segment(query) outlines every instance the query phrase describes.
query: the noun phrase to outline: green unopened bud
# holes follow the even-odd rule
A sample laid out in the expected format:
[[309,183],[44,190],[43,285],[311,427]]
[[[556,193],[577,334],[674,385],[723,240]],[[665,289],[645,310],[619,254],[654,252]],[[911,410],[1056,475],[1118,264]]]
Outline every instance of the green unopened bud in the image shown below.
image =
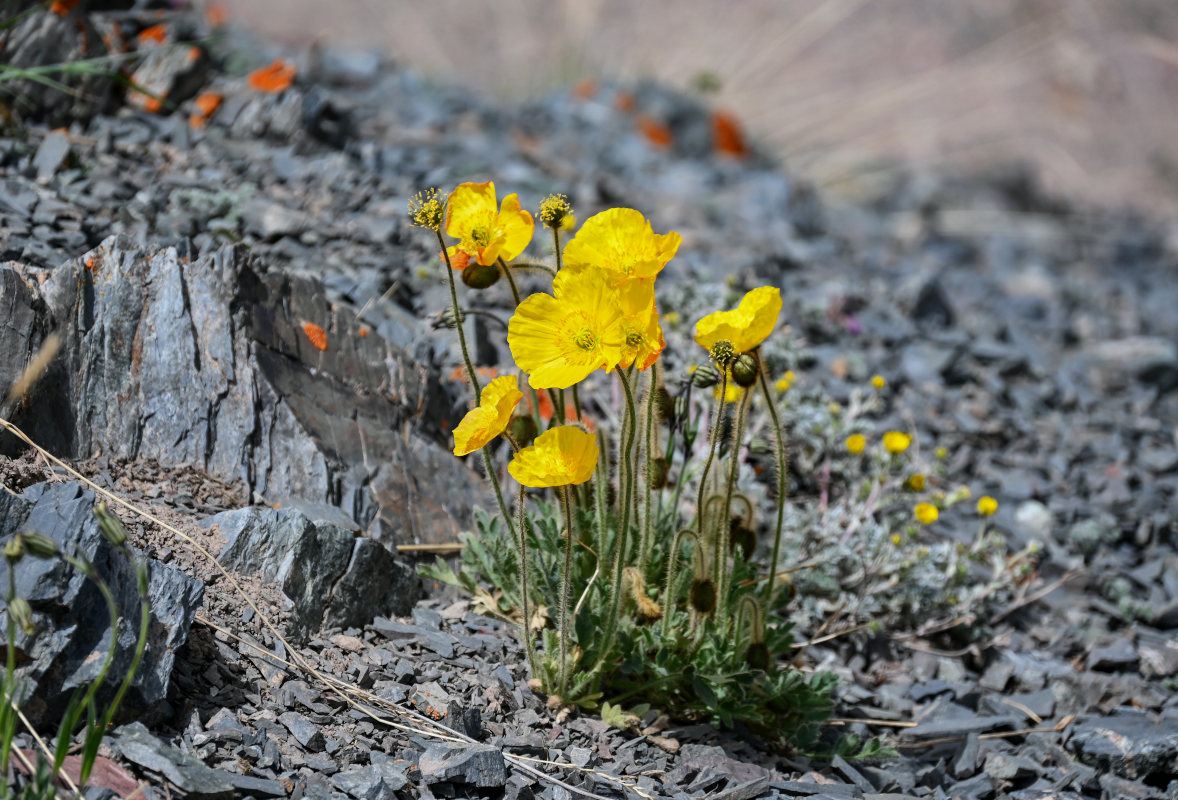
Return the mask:
[[438,315],[437,322],[433,324],[433,328],[443,327],[451,329],[456,329],[465,319],[465,315],[461,310],[455,311],[452,307],[446,309]]
[[726,340],[721,340],[714,345],[709,354],[711,359],[721,368],[729,366],[737,356],[737,354],[732,343]]
[[667,487],[669,471],[667,463],[665,459],[660,457],[647,461],[647,475],[649,487],[653,490],[660,490]]
[[670,422],[675,414],[675,402],[666,388],[662,386],[655,388],[654,400],[656,412],[661,420],[665,422]]
[[710,614],[715,610],[717,597],[716,585],[710,578],[694,580],[691,586],[689,598],[693,608],[701,614]]
[[551,194],[543,200],[539,208],[539,216],[542,222],[546,227],[554,229],[565,226],[565,219],[572,216],[572,208],[566,195],[560,194]]
[[499,281],[501,272],[498,267],[493,265],[481,265],[476,262],[471,264],[461,271],[461,280],[468,288],[479,290],[489,288]]
[[32,635],[35,631],[33,620],[32,610],[26,599],[22,597],[16,597],[8,604],[8,612],[17,626],[23,630],[26,635]]
[[691,381],[693,385],[699,388],[709,388],[714,386],[719,383],[722,376],[720,371],[710,364],[704,364],[696,368],[691,374]]
[[758,377],[758,366],[755,358],[747,353],[737,356],[732,364],[731,369],[732,378],[736,384],[744,388],[752,387],[756,382]]
[[745,660],[750,668],[768,672],[771,661],[771,655],[768,647],[764,642],[758,641],[750,644],[745,653]]
[[42,534],[30,532],[25,532],[23,535],[25,548],[29,554],[39,558],[49,558],[54,557],[57,553],[57,546],[55,541],[49,537]]
[[109,513],[104,503],[100,503],[95,509],[95,513],[98,518],[101,532],[110,543],[117,547],[123,546],[127,539],[127,532],[118,518]]
[[531,415],[525,415],[512,418],[509,424],[508,429],[511,437],[520,448],[526,447],[534,440],[538,432],[536,423],[534,419]]
[[3,551],[5,557],[8,562],[13,564],[19,561],[23,557],[25,552],[24,537],[23,533],[17,533],[10,538],[4,545]]

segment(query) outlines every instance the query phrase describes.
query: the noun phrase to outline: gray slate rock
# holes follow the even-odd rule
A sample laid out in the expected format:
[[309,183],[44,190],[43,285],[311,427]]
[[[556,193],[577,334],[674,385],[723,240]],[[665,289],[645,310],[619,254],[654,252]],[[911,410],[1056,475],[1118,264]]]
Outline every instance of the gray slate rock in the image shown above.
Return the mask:
[[191,755],[186,754],[163,742],[150,733],[142,723],[136,722],[119,727],[115,732],[115,744],[126,759],[144,768],[160,775],[193,800],[231,800],[235,795],[235,787],[228,781],[225,773],[212,769]]
[[[37,630],[31,637],[19,636],[17,643],[33,660],[22,669],[31,693],[24,709],[34,722],[46,725],[59,717],[74,689],[96,679],[110,644],[109,608],[94,584],[62,560],[25,557],[16,567],[16,593],[30,602]],[[93,509],[96,496],[77,483],[35,484],[18,495],[0,490],[0,542],[20,530],[33,530],[53,538],[60,552],[84,554],[110,587],[125,622],[117,630],[118,644],[104,692],[113,693],[132,660],[138,631],[137,621],[139,614],[138,586],[133,565],[116,552],[100,531]],[[148,560],[148,596],[152,611],[149,640],[130,691],[125,696],[120,712],[151,722],[170,712],[165,700],[177,651],[183,646],[204,591],[203,584],[172,567]],[[7,574],[0,571],[0,598],[8,594]]]
[[1076,725],[1067,746],[1081,761],[1130,779],[1178,773],[1178,728],[1173,719],[1161,720],[1142,712],[1121,710],[1109,716],[1083,719]]
[[[143,250],[125,238],[111,237],[85,256],[64,263],[38,290],[47,307],[45,323],[66,331],[54,399],[28,421],[30,435],[55,452],[74,459],[97,455],[194,464],[219,477],[241,481],[261,497],[294,497],[341,507],[374,538],[390,544],[406,541],[449,541],[471,525],[472,506],[492,507],[484,481],[450,454],[442,423],[457,417],[435,377],[402,351],[374,335],[362,337],[352,312],[329,303],[320,283],[284,274],[255,271],[234,247],[193,258],[172,247]],[[319,351],[304,332],[304,322],[319,325],[328,335],[328,350]]]
[[507,781],[506,767],[501,750],[492,746],[442,743],[431,744],[420,757],[419,766],[422,781],[428,784],[442,782],[469,784],[482,788],[503,787]]
[[353,532],[329,523],[315,524],[299,510],[252,507],[218,514],[203,521],[205,526],[216,526],[227,539],[219,558],[224,566],[241,572],[259,574],[263,579],[278,584],[294,606],[293,632],[303,637],[325,625],[341,627],[362,627],[376,615],[407,615],[420,595],[419,582],[413,571],[396,560],[387,547],[371,539],[357,538]]

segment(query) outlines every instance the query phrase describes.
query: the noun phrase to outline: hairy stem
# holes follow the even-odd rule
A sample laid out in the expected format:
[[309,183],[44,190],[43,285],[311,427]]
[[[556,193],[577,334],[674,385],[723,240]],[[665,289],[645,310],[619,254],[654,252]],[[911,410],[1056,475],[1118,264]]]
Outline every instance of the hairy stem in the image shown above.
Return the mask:
[[563,699],[568,686],[568,655],[571,626],[571,618],[569,604],[570,599],[573,543],[574,535],[571,505],[570,486],[558,487],[566,526],[566,539],[560,591],[560,639],[558,695]]
[[773,595],[777,579],[778,562],[783,531],[784,511],[788,486],[788,466],[785,436],[779,420],[774,399],[767,381],[765,365],[761,357],[759,347],[752,351],[757,363],[760,384],[770,416],[776,439],[777,473],[777,511],[774,541],[769,567],[770,577],[766,583],[764,604],[766,608],[771,608]]
[[457,324],[456,328],[462,353],[471,383],[475,390],[476,404],[481,402],[481,388],[468,349],[462,320],[461,311],[459,307],[455,282],[451,263],[445,243],[440,230],[435,231],[446,265],[446,271],[450,290],[453,313]]

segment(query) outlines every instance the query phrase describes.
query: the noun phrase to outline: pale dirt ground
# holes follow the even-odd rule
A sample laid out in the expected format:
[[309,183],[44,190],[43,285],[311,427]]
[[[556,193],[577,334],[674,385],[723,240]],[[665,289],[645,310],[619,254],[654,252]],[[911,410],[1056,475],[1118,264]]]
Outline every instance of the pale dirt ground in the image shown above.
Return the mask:
[[1178,3],[1173,0],[658,0],[221,0],[232,20],[285,43],[306,46],[317,40],[376,49],[435,78],[460,83],[510,99],[527,97],[589,79],[656,77],[675,87],[688,88],[701,72],[713,73],[721,83],[711,102],[736,113],[755,137],[781,156],[785,165],[833,191],[854,195],[867,190],[883,164],[896,161],[934,169],[947,164],[978,168],[1020,160],[1034,163],[1048,189],[1104,204],[1126,204],[1169,215],[1178,210]]

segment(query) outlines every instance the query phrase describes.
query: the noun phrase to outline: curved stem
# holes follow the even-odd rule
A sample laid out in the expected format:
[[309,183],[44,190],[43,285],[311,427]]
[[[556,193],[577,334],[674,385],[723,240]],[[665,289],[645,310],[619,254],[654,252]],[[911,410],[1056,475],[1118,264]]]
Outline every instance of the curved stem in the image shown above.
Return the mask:
[[517,262],[512,265],[514,269],[533,269],[543,271],[552,276],[556,276],[556,271],[552,266],[537,262]]
[[670,619],[674,604],[673,590],[678,571],[677,567],[682,539],[684,535],[692,537],[695,541],[695,552],[698,561],[702,547],[700,539],[694,530],[686,527],[678,531],[673,538],[667,560],[666,576],[663,593],[661,599],[663,606],[663,615],[662,634],[665,639],[669,634]]
[[472,362],[469,354],[458,301],[452,265],[440,229],[435,231],[446,265],[446,269],[449,286],[454,317],[458,322],[456,329],[458,334],[461,350],[471,383],[475,390],[476,404],[481,402],[481,388]]
[[508,281],[514,300],[516,307],[520,306],[521,297],[517,286],[512,275],[511,270],[501,256],[498,260],[498,264],[502,270]]
[[[725,370],[722,377],[720,393],[715,419],[709,439],[709,451],[701,474],[697,499],[696,516],[696,531],[702,542],[704,536],[705,500],[707,477],[715,457],[725,405],[727,385],[727,371]],[[713,565],[713,571],[717,567]]]
[[770,415],[776,438],[777,450],[777,512],[774,542],[769,566],[771,578],[766,582],[765,597],[765,606],[770,609],[776,583],[781,542],[783,531],[784,510],[788,488],[788,465],[785,438],[776,409],[775,400],[770,391],[766,376],[765,365],[761,357],[759,347],[752,351],[757,363],[760,384]]

